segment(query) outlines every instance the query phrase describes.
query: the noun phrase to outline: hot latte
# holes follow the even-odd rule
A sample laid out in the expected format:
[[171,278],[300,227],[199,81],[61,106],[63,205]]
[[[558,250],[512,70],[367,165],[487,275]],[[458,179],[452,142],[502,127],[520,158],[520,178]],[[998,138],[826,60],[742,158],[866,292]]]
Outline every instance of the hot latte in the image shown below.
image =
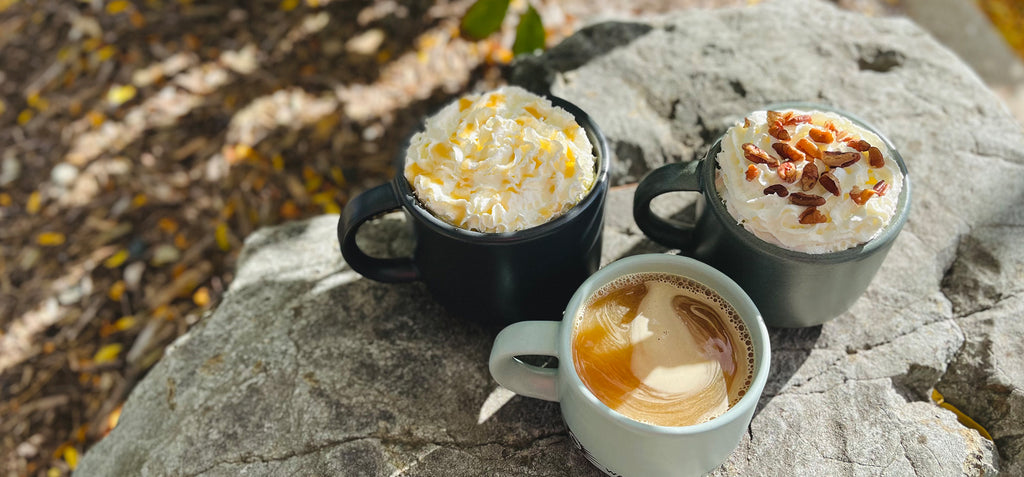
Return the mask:
[[590,391],[607,406],[634,420],[660,426],[686,426],[708,421],[722,414],[738,401],[750,387],[754,370],[754,353],[749,331],[733,307],[719,295],[704,285],[688,278],[668,273],[642,273],[624,276],[604,286],[591,297],[575,319],[572,342],[573,363],[577,373]]

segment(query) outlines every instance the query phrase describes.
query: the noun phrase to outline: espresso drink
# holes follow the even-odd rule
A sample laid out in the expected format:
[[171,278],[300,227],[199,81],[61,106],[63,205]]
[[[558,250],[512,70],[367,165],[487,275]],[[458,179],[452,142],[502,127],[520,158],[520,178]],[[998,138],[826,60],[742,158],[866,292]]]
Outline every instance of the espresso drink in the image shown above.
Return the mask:
[[619,413],[637,421],[664,426],[685,426],[709,421],[725,412],[741,398],[750,386],[754,368],[754,354],[749,332],[734,308],[719,295],[699,282],[678,275],[663,273],[641,273],[624,276],[604,286],[591,297],[575,319],[572,342],[572,351],[575,370],[589,390],[602,402]]

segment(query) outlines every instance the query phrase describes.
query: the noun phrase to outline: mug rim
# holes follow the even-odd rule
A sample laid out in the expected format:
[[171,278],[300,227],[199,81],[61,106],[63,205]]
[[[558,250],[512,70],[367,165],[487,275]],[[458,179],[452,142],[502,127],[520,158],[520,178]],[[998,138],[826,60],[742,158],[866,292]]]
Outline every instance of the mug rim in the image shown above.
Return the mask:
[[[597,408],[620,425],[638,432],[677,436],[698,435],[721,427],[743,417],[746,412],[755,410],[770,373],[771,350],[769,334],[762,316],[754,303],[738,284],[719,270],[693,258],[672,254],[641,254],[618,259],[592,275],[579,287],[567,306],[561,325],[559,340],[559,375],[564,374],[590,405]],[[666,426],[637,421],[613,409],[598,399],[577,374],[572,354],[572,338],[577,316],[588,298],[601,288],[617,278],[638,273],[665,273],[678,275],[698,282],[722,296],[740,315],[748,329],[754,348],[756,364],[752,381],[746,393],[724,413],[706,422],[684,426]],[[638,270],[629,270],[637,267],[643,268]],[[709,279],[715,283],[706,283]]]
[[839,251],[820,253],[810,253],[788,249],[766,241],[757,236],[738,223],[726,207],[714,184],[718,153],[721,152],[721,142],[728,130],[719,137],[708,150],[702,161],[699,175],[702,195],[725,229],[731,232],[737,239],[770,255],[791,261],[825,263],[838,263],[847,262],[860,256],[868,255],[896,239],[909,217],[911,201],[911,182],[909,172],[902,156],[889,139],[872,124],[851,113],[833,106],[819,103],[793,101],[773,103],[766,105],[765,110],[793,109],[826,111],[841,115],[857,125],[866,129],[879,137],[888,150],[903,176],[903,184],[897,204],[895,216],[884,226],[879,234],[866,242]]
[[[525,241],[551,234],[561,228],[563,224],[574,219],[603,197],[609,178],[610,161],[606,137],[592,117],[573,103],[563,98],[547,93],[530,92],[547,99],[556,106],[572,114],[577,124],[583,128],[591,142],[597,161],[597,172],[594,183],[586,196],[562,215],[539,225],[512,232],[480,232],[457,227],[442,220],[435,215],[418,200],[404,174],[404,167],[409,144],[413,136],[424,128],[425,120],[420,122],[420,126],[408,138],[399,152],[397,159],[398,167],[394,178],[391,183],[406,212],[419,218],[422,223],[435,232],[457,240],[497,244]],[[431,117],[437,114],[438,110],[426,117]],[[446,103],[442,109],[451,103]]]

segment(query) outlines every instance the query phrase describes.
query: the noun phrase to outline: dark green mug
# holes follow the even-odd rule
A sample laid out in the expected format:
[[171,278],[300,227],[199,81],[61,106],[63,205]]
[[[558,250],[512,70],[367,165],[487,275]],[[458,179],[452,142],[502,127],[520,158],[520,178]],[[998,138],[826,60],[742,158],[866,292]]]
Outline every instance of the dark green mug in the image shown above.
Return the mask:
[[[436,301],[457,316],[486,325],[499,327],[523,320],[560,320],[566,303],[576,290],[600,265],[605,200],[607,195],[609,161],[606,139],[594,121],[582,110],[564,99],[548,96],[554,105],[568,111],[585,131],[594,149],[596,173],[595,183],[588,195],[566,213],[544,224],[515,232],[485,233],[463,229],[449,224],[436,217],[418,201],[403,173],[405,149],[400,150],[399,172],[392,181],[363,192],[346,205],[338,224],[338,236],[343,256],[352,269],[369,279],[390,283],[419,281],[424,283]],[[376,216],[394,210],[403,210],[415,236],[415,247],[411,257],[384,259],[369,256],[358,247],[355,238],[358,230],[364,222]]]
[[[904,179],[894,218],[872,240],[842,251],[812,254],[789,250],[762,240],[739,224],[726,208],[715,187],[717,160],[722,140],[717,141],[700,161],[667,164],[651,172],[642,179],[635,192],[633,210],[634,218],[640,229],[654,241],[675,248],[720,270],[739,284],[755,303],[768,326],[792,328],[819,325],[845,312],[863,293],[878,270],[909,215],[911,190],[909,177],[904,160],[888,139],[869,124],[849,114],[824,105],[797,103],[770,105],[768,109],[797,109],[827,111],[839,114],[877,135],[888,149],[888,154],[898,165]],[[680,223],[657,216],[651,209],[651,201],[659,195],[677,191],[693,191],[702,193],[703,205],[695,223]]]

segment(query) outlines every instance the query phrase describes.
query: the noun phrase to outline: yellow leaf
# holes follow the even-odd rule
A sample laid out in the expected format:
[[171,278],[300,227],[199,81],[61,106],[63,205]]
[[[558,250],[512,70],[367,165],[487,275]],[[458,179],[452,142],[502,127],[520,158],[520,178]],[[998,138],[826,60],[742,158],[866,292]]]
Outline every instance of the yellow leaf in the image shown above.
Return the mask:
[[90,124],[93,128],[97,128],[102,125],[105,121],[105,117],[102,113],[95,111],[90,111],[87,115]]
[[322,184],[323,180],[322,178],[315,170],[308,166],[305,166],[303,170],[303,175],[305,179],[305,184],[307,192],[313,192],[319,189]]
[[123,0],[116,0],[111,2],[106,5],[106,10],[108,14],[114,15],[122,12],[126,10],[130,5],[129,1]]
[[19,113],[18,118],[17,116],[17,121],[19,125],[25,125],[34,117],[34,113],[29,109],[25,109]]
[[41,207],[41,193],[38,191],[33,191],[30,195],[26,205],[26,211],[30,214],[34,214],[38,213]]
[[221,223],[216,226],[215,235],[216,241],[219,248],[223,251],[228,251],[230,248],[230,244],[227,225],[223,223]]
[[107,431],[111,430],[117,426],[122,411],[123,403],[113,410],[108,416],[106,421],[107,427]]
[[331,168],[331,175],[335,182],[339,187],[343,187],[346,183],[346,179],[342,170],[339,167],[335,166]]
[[123,280],[119,280],[113,284],[108,291],[108,297],[112,300],[116,302],[120,302],[122,298],[126,288],[125,282]]
[[10,195],[7,193],[0,193],[0,207],[4,207],[8,206],[12,203],[12,199]]
[[0,12],[2,12],[9,8],[15,4],[20,0],[0,0]]
[[202,307],[207,306],[210,302],[210,296],[208,288],[204,286],[197,289],[193,295],[193,301],[197,306]]
[[61,470],[55,467],[52,467],[47,470],[47,477],[61,477]]
[[96,54],[98,59],[101,61],[105,61],[108,60],[115,55],[117,51],[115,47],[111,45],[107,45],[98,50]]
[[163,217],[158,222],[158,227],[165,232],[170,234],[176,232],[179,226],[177,222],[173,218]]
[[129,253],[126,249],[122,249],[104,261],[104,266],[109,269],[116,268],[123,264],[127,259],[129,257]]
[[141,13],[137,11],[132,11],[129,16],[130,22],[134,27],[138,29],[143,27],[146,23],[145,17]]
[[37,243],[42,246],[57,246],[61,245],[65,242],[65,238],[64,234],[56,232],[42,232],[37,237]]
[[980,435],[991,441],[993,441],[991,434],[982,426],[957,408],[950,404],[944,401],[944,397],[937,390],[933,389],[932,392],[932,400],[939,406],[952,412],[956,415],[959,422],[966,427],[973,429],[979,432]]
[[284,167],[284,160],[282,154],[275,154],[272,158],[272,164],[273,168],[277,171],[283,171]]
[[0,101],[0,115],[2,115],[6,110],[6,106],[3,100],[1,98]]
[[140,193],[133,196],[132,204],[134,208],[138,208],[144,206],[148,201],[148,197],[144,194]]
[[83,48],[86,52],[90,52],[96,50],[101,46],[103,42],[101,38],[95,37],[84,40],[82,44]]
[[283,11],[290,11],[295,9],[299,4],[299,0],[282,0],[278,8]]
[[130,84],[128,85],[111,87],[108,91],[106,96],[107,102],[114,106],[118,106],[131,100],[136,94],[136,88]]
[[131,328],[135,326],[136,321],[135,316],[129,315],[121,318],[116,321],[113,326],[119,331],[123,331]]
[[190,244],[190,242],[186,236],[182,233],[177,233],[174,238],[174,244],[178,249],[183,250],[187,248]]
[[329,214],[340,214],[341,210],[340,206],[334,201],[329,202],[324,204],[323,203],[324,213]]
[[75,436],[76,440],[80,443],[84,443],[87,437],[89,428],[89,423],[85,423],[78,427],[75,432]]
[[123,345],[119,343],[113,343],[101,347],[96,353],[93,358],[93,361],[96,365],[114,361],[119,355],[123,348]]

